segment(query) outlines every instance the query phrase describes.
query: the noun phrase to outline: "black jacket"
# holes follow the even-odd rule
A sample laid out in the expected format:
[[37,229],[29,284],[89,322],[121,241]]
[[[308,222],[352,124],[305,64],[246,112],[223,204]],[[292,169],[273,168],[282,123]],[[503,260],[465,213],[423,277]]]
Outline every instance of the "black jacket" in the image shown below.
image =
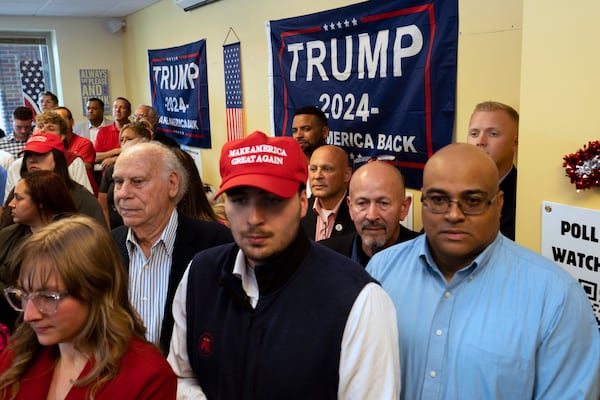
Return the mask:
[[[321,244],[337,252],[350,258],[365,267],[370,259],[370,257],[366,255],[362,249],[361,239],[356,232],[354,235],[345,235],[331,238],[318,242]],[[420,234],[401,225],[401,229],[400,234],[395,244],[397,244],[414,238]],[[355,245],[356,240],[356,252],[352,252]]]
[[[165,356],[168,354],[174,323],[172,312],[172,305],[175,292],[189,262],[198,251],[233,241],[231,233],[227,227],[215,222],[208,222],[196,220],[185,217],[180,214],[178,218],[178,225],[174,244],[171,269],[169,277],[167,296],[160,336],[160,350]],[[129,270],[129,258],[126,243],[128,229],[125,225],[112,230],[111,234],[117,245],[125,268]]]
[[[347,202],[344,199],[341,204],[335,220],[334,226],[330,237],[334,237],[354,233],[355,231],[355,227],[349,213]],[[313,210],[315,199],[312,195],[309,199],[307,212],[305,216],[301,221],[301,225],[305,233],[311,240],[315,240],[315,236],[317,219],[317,215]]]
[[499,187],[504,193],[504,204],[501,213],[500,230],[504,235],[512,240],[515,240],[515,225],[516,201],[517,169],[513,165],[513,168],[501,183]]

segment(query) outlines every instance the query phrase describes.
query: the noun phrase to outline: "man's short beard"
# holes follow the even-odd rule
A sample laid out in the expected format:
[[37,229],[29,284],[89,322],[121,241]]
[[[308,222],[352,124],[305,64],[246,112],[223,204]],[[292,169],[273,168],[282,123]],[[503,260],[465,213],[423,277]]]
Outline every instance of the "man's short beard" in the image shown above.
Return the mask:
[[367,247],[371,249],[371,253],[374,254],[381,250],[385,248],[387,242],[386,238],[362,238],[362,240],[363,246]]

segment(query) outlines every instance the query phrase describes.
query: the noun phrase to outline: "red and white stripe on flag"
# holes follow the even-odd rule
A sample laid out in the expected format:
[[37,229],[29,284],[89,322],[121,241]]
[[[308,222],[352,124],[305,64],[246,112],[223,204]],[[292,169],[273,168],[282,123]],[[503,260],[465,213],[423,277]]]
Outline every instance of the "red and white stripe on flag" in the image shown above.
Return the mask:
[[20,61],[21,84],[22,86],[23,99],[25,106],[31,108],[34,112],[34,117],[41,112],[37,104],[39,98],[45,91],[45,84],[43,72],[43,65],[41,61],[35,60]]
[[227,108],[226,111],[227,137],[227,141],[235,140],[243,138],[243,110],[240,108]]
[[239,139],[243,139],[243,110],[241,84],[241,73],[240,42],[223,45],[224,68],[225,78],[226,121],[227,137],[228,141]]

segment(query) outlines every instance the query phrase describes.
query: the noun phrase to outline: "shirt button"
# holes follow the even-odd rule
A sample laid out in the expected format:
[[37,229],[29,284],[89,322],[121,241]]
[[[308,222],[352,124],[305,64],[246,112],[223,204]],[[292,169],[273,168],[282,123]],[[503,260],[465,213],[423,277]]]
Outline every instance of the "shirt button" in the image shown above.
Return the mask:
[[143,297],[142,299],[145,303],[148,299],[147,297]]
[[437,336],[441,336],[442,335],[442,331],[441,329],[437,329],[439,330],[435,330],[437,331],[435,332]]
[[444,294],[444,295],[445,298],[449,298],[451,296],[451,292],[450,291],[446,291]]
[[436,372],[434,371],[430,371],[430,376],[431,378],[435,378],[436,376]]

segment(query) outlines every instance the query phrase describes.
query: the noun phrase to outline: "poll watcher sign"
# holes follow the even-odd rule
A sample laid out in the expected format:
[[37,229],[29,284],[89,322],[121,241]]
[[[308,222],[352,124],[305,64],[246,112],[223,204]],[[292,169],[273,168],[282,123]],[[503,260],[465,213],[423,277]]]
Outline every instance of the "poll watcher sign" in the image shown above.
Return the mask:
[[385,160],[403,169],[408,187],[421,188],[422,168],[429,157],[438,149],[451,142],[455,110],[457,41],[458,35],[458,8],[456,0],[395,0],[391,1],[371,1],[309,15],[268,22],[267,30],[270,43],[270,73],[272,97],[272,129],[276,136],[290,136],[294,109],[311,104],[322,109],[328,117],[330,130],[328,143],[343,147],[348,152],[354,167],[372,159]]
[[561,266],[578,280],[587,294],[590,300],[599,325],[600,327],[600,211],[569,206],[548,202],[543,202],[542,211],[542,254]]

